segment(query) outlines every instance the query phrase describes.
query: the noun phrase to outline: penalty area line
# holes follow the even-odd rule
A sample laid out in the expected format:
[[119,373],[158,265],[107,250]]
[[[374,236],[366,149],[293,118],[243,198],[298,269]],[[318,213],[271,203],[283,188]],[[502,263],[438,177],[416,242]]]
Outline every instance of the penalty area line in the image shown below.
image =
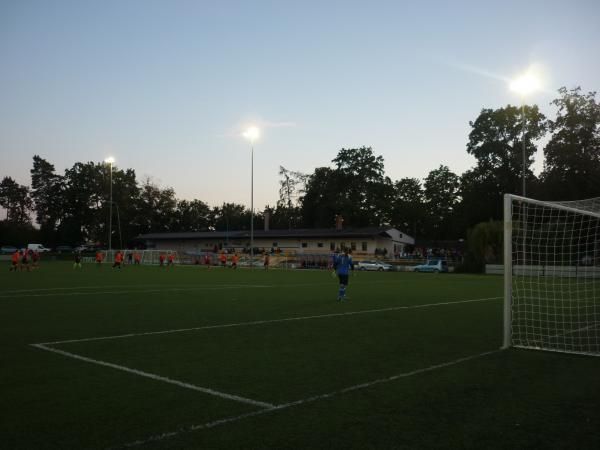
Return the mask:
[[118,370],[143,377],[189,389],[207,394],[225,399],[244,403],[262,408],[272,409],[276,405],[218,391],[169,378],[116,364],[79,355],[54,348],[41,344],[29,344],[32,346],[39,349],[47,351],[78,360]]
[[46,342],[30,345],[55,345],[84,342],[128,338],[135,337],[156,335],[205,330],[246,326],[251,326],[275,323],[296,321],[349,316],[395,311],[426,308],[440,306],[481,302],[497,300],[504,297],[490,297],[484,298],[442,302],[417,305],[400,306],[338,313],[334,313],[306,316],[296,316],[285,318],[261,320],[244,322],[201,326],[177,329],[125,334],[119,335],[95,337],[54,341],[50,342]]
[[[15,292],[15,294],[7,295],[3,294],[8,291],[0,292],[0,298],[8,298],[12,300],[21,298],[61,296],[75,296],[113,294],[157,293],[168,292],[188,292],[206,290],[221,290],[247,288],[280,288],[299,287],[325,285],[329,285],[332,283],[304,283],[302,284],[270,285],[262,284],[239,284],[196,286],[169,287],[165,284],[163,289],[140,289],[100,291],[66,292],[25,293],[25,291]],[[61,290],[64,288],[56,288]]]
[[456,365],[469,361],[501,352],[503,349],[497,349],[475,354],[423,368],[401,373],[388,377],[374,380],[327,393],[309,397],[295,401],[273,406],[274,407],[270,408],[220,419],[201,424],[182,427],[176,430],[152,436],[139,440],[108,448],[114,450],[137,447],[160,441],[196,431],[211,428],[249,418],[302,405],[329,398],[355,391],[368,388],[375,385],[386,383]]
[[221,290],[245,288],[268,288],[268,285],[225,285],[221,286],[201,286],[174,288],[156,289],[119,290],[84,292],[60,292],[33,294],[0,295],[0,298],[20,299],[21,298],[60,296],[58,297],[74,296],[115,294],[155,293],[170,292],[186,292],[208,290]]

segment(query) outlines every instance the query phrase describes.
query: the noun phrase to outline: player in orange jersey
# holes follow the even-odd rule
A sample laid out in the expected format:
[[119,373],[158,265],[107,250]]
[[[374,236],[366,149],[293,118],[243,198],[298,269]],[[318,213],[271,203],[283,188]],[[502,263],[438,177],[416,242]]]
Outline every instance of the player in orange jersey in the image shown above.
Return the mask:
[[18,270],[19,262],[21,258],[21,255],[19,250],[17,250],[12,254],[11,259],[11,266],[8,271],[14,271],[16,272]]
[[95,260],[97,264],[97,267],[101,267],[102,264],[104,259],[104,253],[100,251],[98,251],[95,256]]
[[115,254],[114,261],[112,268],[117,268],[120,270],[122,267],[123,259],[123,255],[121,251],[117,251]]

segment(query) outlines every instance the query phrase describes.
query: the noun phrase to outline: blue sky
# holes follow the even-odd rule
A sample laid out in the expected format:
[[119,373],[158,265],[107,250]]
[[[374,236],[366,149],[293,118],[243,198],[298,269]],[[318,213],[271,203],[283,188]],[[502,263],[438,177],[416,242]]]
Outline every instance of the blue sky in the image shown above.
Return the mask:
[[[519,101],[504,81],[533,65],[543,74],[545,90],[532,98],[548,116],[554,114],[549,104],[557,87],[581,85],[585,91],[600,89],[600,1],[423,1],[419,2],[311,1],[236,2],[228,1],[0,1],[0,176],[10,175],[28,185],[32,155],[39,154],[55,164],[60,171],[78,161],[99,161],[112,154],[120,167],[134,167],[139,177],[150,176],[161,184],[174,187],[179,198],[199,198],[214,206],[225,201],[249,204],[250,162],[249,144],[239,135],[245,126],[257,123],[264,129],[255,152],[255,206],[273,205],[277,198],[278,166],[309,172],[330,162],[342,147],[372,146],[386,161],[386,172],[391,178],[422,177],[443,163],[459,174],[474,164],[465,149],[470,125],[483,107],[496,108]],[[536,168],[541,168],[541,153]]]

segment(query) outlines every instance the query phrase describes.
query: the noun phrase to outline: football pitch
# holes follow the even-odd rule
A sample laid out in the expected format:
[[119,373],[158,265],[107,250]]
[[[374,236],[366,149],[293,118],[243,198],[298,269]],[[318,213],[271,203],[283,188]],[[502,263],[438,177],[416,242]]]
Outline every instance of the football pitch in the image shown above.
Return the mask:
[[121,271],[87,265],[74,271],[70,263],[55,262],[33,272],[0,273],[1,368],[0,373],[0,448],[13,449],[239,449],[305,449],[520,448],[600,448],[600,358],[511,349],[502,351],[502,277],[477,275],[361,272],[351,276],[347,302],[336,302],[337,282],[328,271],[238,270],[197,267],[127,267]]

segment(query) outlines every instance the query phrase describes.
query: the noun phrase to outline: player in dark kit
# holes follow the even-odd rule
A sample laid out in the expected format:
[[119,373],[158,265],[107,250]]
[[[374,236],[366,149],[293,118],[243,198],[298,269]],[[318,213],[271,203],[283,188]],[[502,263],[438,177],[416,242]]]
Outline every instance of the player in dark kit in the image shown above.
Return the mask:
[[23,252],[21,262],[21,270],[26,269],[29,273],[30,269],[29,262],[30,256],[29,254],[30,250],[26,249]]
[[74,260],[73,269],[81,269],[82,267],[81,261],[82,259],[81,254],[78,252],[76,252],[74,256]]
[[338,301],[344,301],[345,299],[346,288],[347,288],[349,281],[349,270],[354,268],[352,259],[349,255],[346,249],[343,254],[334,255],[333,262],[334,270],[335,268],[339,281],[339,286]]

